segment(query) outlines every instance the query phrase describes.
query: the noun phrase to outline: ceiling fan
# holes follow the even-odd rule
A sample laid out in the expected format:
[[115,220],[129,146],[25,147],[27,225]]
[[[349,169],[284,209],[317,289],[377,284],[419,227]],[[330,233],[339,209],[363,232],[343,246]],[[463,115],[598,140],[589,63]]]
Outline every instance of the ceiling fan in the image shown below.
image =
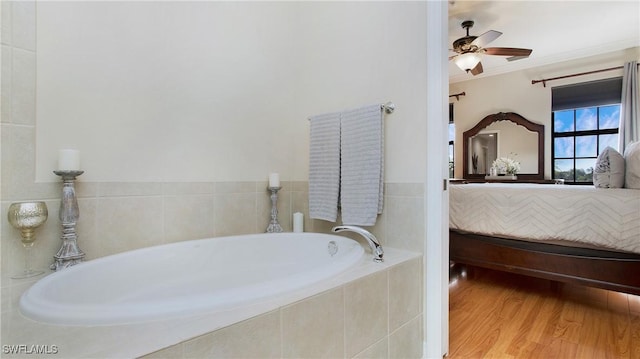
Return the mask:
[[499,47],[484,47],[503,34],[498,31],[490,30],[479,36],[475,36],[469,35],[469,29],[474,25],[474,21],[467,20],[461,23],[462,28],[466,29],[466,36],[460,38],[454,41],[452,51],[457,54],[449,57],[449,60],[453,60],[459,68],[475,76],[483,72],[483,68],[481,62],[481,54],[504,56],[509,56],[506,60],[511,61],[527,58],[531,53],[532,49]]

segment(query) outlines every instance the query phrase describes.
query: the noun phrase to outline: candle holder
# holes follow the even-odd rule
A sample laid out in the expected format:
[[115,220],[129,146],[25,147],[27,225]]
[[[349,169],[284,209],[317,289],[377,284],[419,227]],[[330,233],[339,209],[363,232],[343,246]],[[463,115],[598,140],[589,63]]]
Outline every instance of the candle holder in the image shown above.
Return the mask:
[[277,194],[281,187],[268,187],[268,189],[271,193],[270,197],[271,201],[271,219],[266,231],[268,233],[279,233],[284,231],[278,222],[277,217],[278,212],[277,209]]
[[62,196],[59,213],[59,218],[62,224],[62,246],[54,257],[54,262],[49,268],[56,271],[75,265],[82,262],[85,255],[79,248],[77,244],[76,224],[79,217],[79,209],[75,192],[74,183],[77,177],[84,173],[84,171],[76,170],[61,170],[53,172],[57,175],[61,176],[63,181]]
[[45,202],[19,202],[10,204],[8,212],[8,219],[9,223],[21,232],[21,241],[25,251],[24,258],[24,270],[20,273],[10,277],[16,279],[21,279],[35,276],[45,273],[40,270],[34,270],[32,267],[32,248],[36,238],[34,233],[35,229],[45,223],[48,217],[48,210]]

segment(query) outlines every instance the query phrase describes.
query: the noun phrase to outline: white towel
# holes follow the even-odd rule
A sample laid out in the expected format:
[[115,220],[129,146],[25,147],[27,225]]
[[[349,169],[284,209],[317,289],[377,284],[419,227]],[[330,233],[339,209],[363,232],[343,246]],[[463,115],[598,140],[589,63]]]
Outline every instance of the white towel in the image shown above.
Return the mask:
[[340,113],[336,112],[310,117],[309,183],[309,218],[319,219],[336,222],[339,195],[340,177]]
[[377,104],[343,112],[341,116],[341,178],[340,201],[343,224],[369,226],[375,225],[378,213],[382,213],[383,203],[383,155],[383,117],[380,105]]

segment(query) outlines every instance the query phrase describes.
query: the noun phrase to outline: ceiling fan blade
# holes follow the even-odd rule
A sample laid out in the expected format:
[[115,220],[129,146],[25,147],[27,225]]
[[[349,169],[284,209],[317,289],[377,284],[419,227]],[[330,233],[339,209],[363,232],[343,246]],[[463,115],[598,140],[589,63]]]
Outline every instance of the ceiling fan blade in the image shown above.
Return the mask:
[[481,74],[483,72],[483,68],[481,62],[477,62],[479,63],[471,70],[470,69],[471,74],[475,76],[476,75]]
[[528,58],[528,56],[512,56],[505,59],[510,62],[523,59]]
[[532,51],[531,49],[516,48],[496,47],[490,48],[484,48],[483,50],[485,54],[492,55],[503,56],[522,57],[526,57],[530,55]]
[[497,38],[503,34],[499,31],[489,30],[476,38],[476,39],[471,42],[471,45],[474,45],[480,48],[484,47],[489,43],[493,41]]

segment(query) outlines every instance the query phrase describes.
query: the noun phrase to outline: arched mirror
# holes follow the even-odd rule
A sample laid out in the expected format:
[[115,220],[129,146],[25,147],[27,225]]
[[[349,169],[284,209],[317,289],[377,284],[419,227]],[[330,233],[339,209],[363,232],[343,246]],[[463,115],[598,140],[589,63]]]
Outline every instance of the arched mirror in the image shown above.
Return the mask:
[[503,157],[510,157],[520,162],[521,169],[518,175],[518,179],[525,180],[544,180],[544,125],[536,124],[513,112],[500,112],[485,117],[471,129],[463,133],[463,178],[468,179],[482,179],[489,174],[489,169],[496,158]]

